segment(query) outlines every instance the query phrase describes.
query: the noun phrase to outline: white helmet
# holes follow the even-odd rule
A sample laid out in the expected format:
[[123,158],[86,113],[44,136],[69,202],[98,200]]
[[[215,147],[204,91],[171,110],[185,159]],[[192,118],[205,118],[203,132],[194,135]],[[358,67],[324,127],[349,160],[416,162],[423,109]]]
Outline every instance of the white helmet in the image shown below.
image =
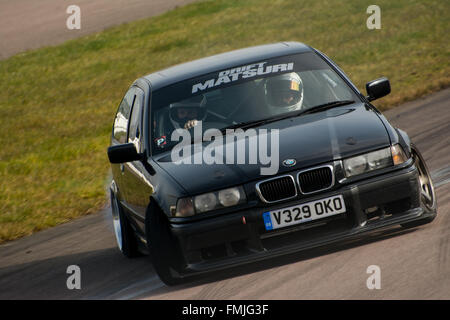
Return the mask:
[[[206,102],[206,98],[204,95],[201,95],[190,98],[174,103],[170,104],[169,109],[169,114],[170,120],[175,129],[184,128],[185,123],[190,120],[194,120],[203,121],[206,117],[206,107],[205,109]],[[184,117],[180,117],[179,109],[183,109]]]
[[285,113],[301,109],[303,100],[303,83],[298,73],[292,72],[269,78],[265,83],[265,97],[267,105],[272,115]]

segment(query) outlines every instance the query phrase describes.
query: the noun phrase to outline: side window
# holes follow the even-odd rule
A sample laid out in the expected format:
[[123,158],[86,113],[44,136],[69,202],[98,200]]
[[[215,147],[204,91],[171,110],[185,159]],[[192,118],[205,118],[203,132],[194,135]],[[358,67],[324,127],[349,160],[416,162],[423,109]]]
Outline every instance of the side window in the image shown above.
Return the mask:
[[136,87],[136,96],[133,107],[131,113],[129,124],[128,137],[128,142],[134,143],[136,145],[136,149],[140,152],[140,141],[142,129],[141,118],[142,120],[142,109],[144,101],[144,92],[140,89]]
[[128,122],[131,110],[135,96],[135,88],[131,88],[125,95],[118,109],[114,123],[113,136],[120,144],[126,143]]

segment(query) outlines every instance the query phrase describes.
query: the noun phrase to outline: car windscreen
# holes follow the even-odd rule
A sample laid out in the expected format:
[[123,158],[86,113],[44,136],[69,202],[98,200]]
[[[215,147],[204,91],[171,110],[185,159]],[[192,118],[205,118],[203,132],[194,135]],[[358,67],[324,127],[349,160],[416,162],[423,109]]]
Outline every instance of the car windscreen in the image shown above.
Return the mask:
[[313,51],[294,55],[280,57],[238,66],[193,78],[155,90],[152,96],[151,107],[151,131],[152,153],[156,154],[169,150],[178,143],[178,139],[171,140],[172,133],[179,128],[189,129],[201,122],[203,132],[212,128],[221,129],[241,123],[255,121],[289,113],[306,110],[313,107],[335,101],[350,100],[359,100],[355,93],[331,67]]

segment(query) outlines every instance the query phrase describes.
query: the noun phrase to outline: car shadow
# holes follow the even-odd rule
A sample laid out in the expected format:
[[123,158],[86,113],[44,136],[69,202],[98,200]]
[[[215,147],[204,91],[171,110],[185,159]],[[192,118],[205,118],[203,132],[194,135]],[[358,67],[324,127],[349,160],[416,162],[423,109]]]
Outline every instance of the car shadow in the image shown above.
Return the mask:
[[300,252],[256,262],[252,262],[241,266],[234,267],[216,272],[190,277],[185,284],[170,287],[164,286],[157,289],[146,292],[135,297],[136,298],[145,298],[150,299],[155,296],[164,294],[179,290],[186,289],[232,278],[252,273],[277,267],[310,259],[331,254],[336,252],[366,245],[375,242],[400,236],[414,232],[417,228],[406,229],[400,226],[395,226],[388,229],[378,231],[374,231],[356,239],[344,241],[337,243],[307,250]]
[[[21,264],[15,264],[0,268],[0,300],[6,300],[27,299],[31,300],[54,299],[58,300],[73,299],[121,299],[117,294],[136,284],[146,284],[149,289],[163,285],[154,271],[149,257],[145,256],[132,259],[125,258],[116,247],[112,247],[107,249],[97,250],[39,260],[38,258]],[[80,268],[81,289],[68,289],[67,284],[69,278],[74,273],[67,273],[67,267],[74,264]],[[22,261],[26,259],[25,255],[21,257]]]

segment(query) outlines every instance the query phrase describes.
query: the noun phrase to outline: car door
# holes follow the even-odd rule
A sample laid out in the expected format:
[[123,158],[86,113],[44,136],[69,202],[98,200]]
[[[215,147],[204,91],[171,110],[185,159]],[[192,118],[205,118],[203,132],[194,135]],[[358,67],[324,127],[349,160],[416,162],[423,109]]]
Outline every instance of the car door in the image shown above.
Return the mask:
[[[150,177],[144,167],[142,161],[135,161],[124,164],[124,168],[122,178],[126,188],[123,193],[124,197],[124,205],[130,213],[131,221],[139,233],[145,235],[145,214],[148,204],[150,195],[153,193],[153,187],[150,181]],[[143,141],[142,137],[143,129],[143,109],[145,98],[144,92],[140,87],[135,87],[135,96],[134,103],[131,110],[130,120],[128,124],[127,143],[133,143],[139,153],[143,153]]]

